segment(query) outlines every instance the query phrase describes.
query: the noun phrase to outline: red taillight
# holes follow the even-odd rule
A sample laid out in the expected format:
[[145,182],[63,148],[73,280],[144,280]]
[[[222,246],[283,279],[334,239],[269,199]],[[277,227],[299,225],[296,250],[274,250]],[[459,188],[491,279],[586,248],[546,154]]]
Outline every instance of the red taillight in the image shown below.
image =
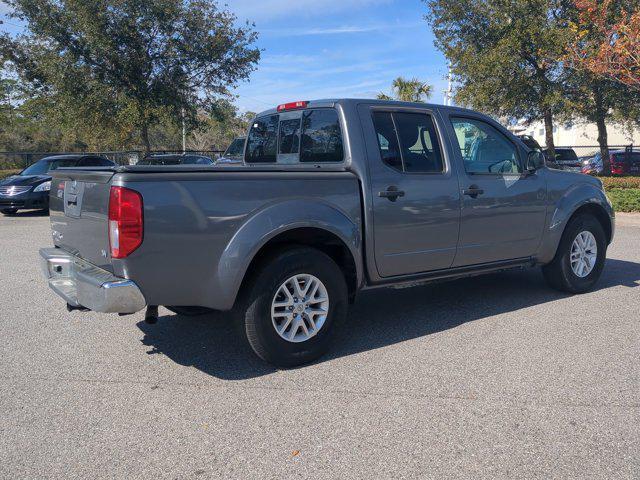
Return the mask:
[[277,111],[280,112],[284,111],[289,110],[301,109],[306,108],[309,102],[307,101],[296,101],[298,102],[293,102],[282,104],[277,106]]
[[123,187],[112,186],[110,192],[108,219],[109,231],[109,239],[112,258],[125,258],[138,248],[142,244],[144,227],[143,224],[143,203],[141,195],[136,191]]

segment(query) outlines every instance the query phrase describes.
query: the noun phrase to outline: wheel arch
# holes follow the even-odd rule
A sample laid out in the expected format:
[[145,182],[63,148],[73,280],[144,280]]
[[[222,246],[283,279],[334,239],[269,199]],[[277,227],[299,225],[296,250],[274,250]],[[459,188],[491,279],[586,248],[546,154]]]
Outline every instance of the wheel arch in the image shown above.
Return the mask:
[[568,220],[567,225],[576,217],[582,214],[586,214],[591,215],[596,218],[603,228],[606,234],[607,244],[611,243],[613,236],[613,223],[610,216],[602,206],[597,203],[590,202],[580,206],[580,207],[576,209]]
[[578,215],[587,213],[594,216],[602,226],[607,237],[607,244],[611,243],[615,232],[614,211],[604,192],[592,184],[580,184],[565,193],[561,199],[555,205],[541,250],[538,261],[544,264],[551,262],[556,254],[563,234],[570,221]]
[[244,286],[269,258],[290,247],[304,247],[315,248],[330,257],[338,266],[344,275],[348,288],[350,301],[354,299],[359,287],[358,273],[355,260],[350,250],[342,239],[330,231],[316,227],[297,227],[282,232],[272,238],[256,253],[248,267],[240,287],[240,292]]
[[217,283],[222,290],[220,297],[224,299],[224,309],[232,308],[242,287],[263,261],[275,252],[289,245],[306,246],[316,248],[331,257],[338,265],[345,275],[349,289],[350,298],[354,297],[363,280],[363,270],[359,218],[354,221],[338,208],[320,201],[310,200],[284,202],[272,205],[258,212],[242,225],[226,247],[219,261],[217,271]]

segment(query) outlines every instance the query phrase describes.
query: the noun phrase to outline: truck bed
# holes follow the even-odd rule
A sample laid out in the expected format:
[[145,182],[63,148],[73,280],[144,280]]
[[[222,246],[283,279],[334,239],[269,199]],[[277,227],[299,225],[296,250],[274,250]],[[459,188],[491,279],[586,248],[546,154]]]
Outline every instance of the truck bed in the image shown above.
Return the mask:
[[[272,168],[220,167],[123,166],[114,168],[60,169],[54,172],[51,196],[51,217],[54,245],[121,278],[134,278],[149,304],[180,305],[197,305],[221,309],[228,307],[229,300],[220,291],[223,278],[227,285],[237,263],[269,239],[260,238],[261,224],[268,223],[268,230],[272,232],[291,227],[289,219],[321,214],[331,211],[347,220],[359,231],[362,223],[360,186],[356,175],[346,171],[279,171]],[[141,246],[125,259],[111,259],[108,236],[108,207],[110,186],[124,186],[141,193],[144,206],[144,239]]]

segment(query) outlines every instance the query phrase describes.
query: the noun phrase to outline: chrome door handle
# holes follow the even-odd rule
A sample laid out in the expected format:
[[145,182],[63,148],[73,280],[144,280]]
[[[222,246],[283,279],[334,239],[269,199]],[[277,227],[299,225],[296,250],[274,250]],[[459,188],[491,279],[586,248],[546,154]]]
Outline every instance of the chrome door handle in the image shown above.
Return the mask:
[[463,189],[462,193],[465,195],[469,196],[472,198],[477,198],[478,195],[480,195],[484,194],[484,190],[474,185],[472,185],[467,189]]
[[386,191],[382,191],[378,192],[378,196],[382,198],[388,198],[391,202],[396,201],[397,198],[405,196],[405,192],[397,189],[397,187],[391,186],[389,187],[388,187]]

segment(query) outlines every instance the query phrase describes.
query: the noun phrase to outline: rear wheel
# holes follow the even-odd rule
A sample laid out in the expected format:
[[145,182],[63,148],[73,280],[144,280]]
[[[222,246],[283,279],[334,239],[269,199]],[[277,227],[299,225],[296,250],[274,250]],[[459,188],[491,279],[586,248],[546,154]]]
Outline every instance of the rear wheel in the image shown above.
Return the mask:
[[320,251],[310,248],[295,247],[275,254],[264,263],[248,284],[240,304],[240,316],[241,330],[254,352],[262,359],[278,367],[293,367],[314,361],[328,350],[335,326],[343,320],[346,315],[348,299],[347,285],[342,271],[332,259]]
[[16,208],[6,208],[1,210],[4,215],[13,215],[17,213],[18,209]]
[[605,232],[597,219],[591,215],[583,214],[573,218],[566,227],[561,240],[554,260],[549,264],[543,267],[543,273],[547,281],[553,288],[571,293],[581,293],[591,290],[598,280],[602,272],[605,262],[607,245]]

